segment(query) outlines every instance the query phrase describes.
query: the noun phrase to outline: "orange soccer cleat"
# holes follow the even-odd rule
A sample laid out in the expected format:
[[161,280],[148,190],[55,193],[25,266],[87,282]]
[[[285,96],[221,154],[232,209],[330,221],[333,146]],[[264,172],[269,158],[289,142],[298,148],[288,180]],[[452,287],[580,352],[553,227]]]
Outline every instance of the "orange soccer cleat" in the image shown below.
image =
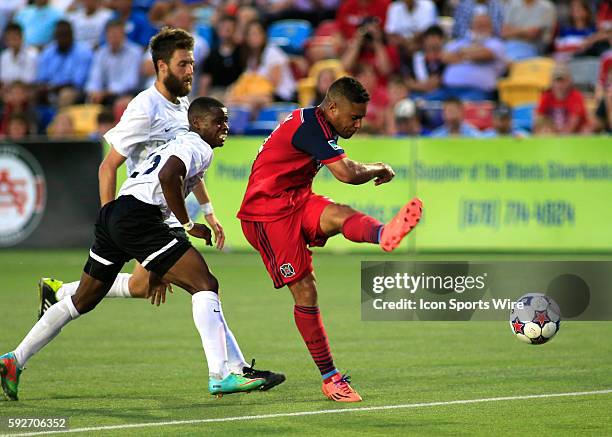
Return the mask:
[[363,401],[361,397],[349,384],[351,378],[347,375],[342,375],[339,373],[335,373],[327,382],[323,382],[322,391],[329,399],[339,402],[358,402]]
[[418,223],[422,214],[422,201],[415,197],[403,207],[400,210],[391,220],[390,222],[384,225],[379,243],[383,250],[387,252],[391,252],[398,247],[402,240]]

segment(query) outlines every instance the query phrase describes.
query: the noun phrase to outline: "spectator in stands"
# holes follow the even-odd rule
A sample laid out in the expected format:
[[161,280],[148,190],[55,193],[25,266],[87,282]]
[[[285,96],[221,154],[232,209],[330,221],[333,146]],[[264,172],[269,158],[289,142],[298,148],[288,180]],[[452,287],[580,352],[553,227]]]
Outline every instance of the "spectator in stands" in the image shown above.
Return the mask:
[[6,26],[10,23],[13,18],[15,13],[21,9],[27,4],[27,0],[3,0],[0,4],[0,35],[4,32]]
[[268,43],[265,29],[260,21],[252,21],[246,28],[245,42],[241,48],[241,55],[242,63],[246,66],[246,70],[232,87],[226,100],[227,104],[245,104],[257,109],[273,100],[280,101],[295,101],[296,84],[291,71],[288,56],[278,47]]
[[114,13],[109,9],[102,6],[102,0],[81,0],[81,7],[74,11],[68,14],[68,19],[71,23],[73,28],[75,41],[86,43],[94,50],[98,47],[104,35],[106,25]]
[[602,97],[599,102],[595,112],[595,132],[601,132],[612,133],[612,70],[609,70],[605,89]]
[[398,0],[388,6],[384,30],[388,37],[390,43],[403,48],[407,52],[412,53],[416,46],[416,42],[421,34],[429,27],[437,22],[438,15],[435,4],[430,0]]
[[372,134],[384,134],[386,130],[385,121],[386,123],[386,111],[389,106],[390,101],[386,86],[386,84],[382,84],[378,79],[373,66],[367,63],[359,63],[353,70],[355,78],[364,86],[370,96],[370,100],[368,104],[368,109],[365,117],[362,121],[362,125],[361,132]]
[[314,99],[311,103],[311,106],[316,106],[320,104],[323,100],[329,88],[333,82],[337,79],[336,75],[336,71],[332,68],[325,68],[320,70],[317,76],[315,86],[315,94]]
[[453,27],[451,36],[455,39],[462,39],[469,33],[472,22],[475,15],[487,15],[491,17],[493,28],[493,35],[497,37],[501,37],[504,16],[503,13],[503,6],[500,0],[460,0],[455,10]]
[[474,137],[480,137],[481,135],[477,128],[464,121],[464,110],[462,101],[458,98],[454,97],[450,97],[445,100],[443,104],[443,109],[442,116],[444,121],[443,125],[435,129],[431,134],[432,137],[449,137],[453,136]]
[[194,22],[195,22],[192,9],[186,6],[180,6],[173,8],[166,20],[166,25],[173,27],[183,29],[191,33],[194,38],[194,48],[193,52],[195,62],[194,71],[197,75],[200,70],[204,61],[209,55],[210,49],[208,42],[197,33],[194,28]]
[[199,83],[199,95],[210,95],[221,97],[225,91],[225,88],[234,83],[243,72],[245,67],[242,62],[239,48],[235,43],[233,37],[235,33],[236,25],[236,18],[229,15],[224,15],[217,22],[215,28],[218,43],[216,47],[212,48],[211,52],[202,65],[200,82]]
[[555,134],[559,135],[580,133],[588,131],[587,113],[583,95],[573,86],[571,75],[566,65],[558,64],[554,69],[552,75],[552,84],[550,89],[543,92],[541,96],[536,110],[535,129],[536,133],[541,134]]
[[[446,65],[442,58],[444,42],[444,32],[440,26],[435,25],[428,28],[422,35],[422,50],[415,53],[412,57],[411,61],[407,66],[407,85],[412,96],[419,96],[429,100],[435,100],[437,96],[436,92],[440,90],[442,82],[442,76]],[[432,98],[427,97],[431,93]]]
[[486,15],[475,15],[473,21],[471,31],[464,39],[452,41],[446,46],[442,55],[443,62],[447,65],[444,71],[442,81],[448,95],[456,96],[464,100],[489,100],[493,99],[497,81],[505,69],[504,45],[502,41],[492,35],[492,22],[490,17]]
[[556,22],[556,11],[554,5],[548,0],[511,0],[505,15],[502,31],[502,36],[505,40],[506,56],[512,60],[519,60],[534,57],[544,53],[551,42]]
[[30,124],[27,115],[23,113],[13,113],[8,117],[8,121],[5,138],[8,140],[20,140],[24,139],[31,134],[30,129]]
[[51,99],[57,95],[58,99],[58,105],[64,105],[73,103],[80,98],[88,76],[92,58],[92,50],[87,44],[74,42],[71,23],[65,20],[61,20],[56,24],[55,35],[55,40],[44,49],[40,56],[37,74],[37,79],[43,94],[50,94]]
[[287,19],[303,19],[308,21],[315,27],[322,21],[334,18],[339,4],[339,0],[256,0],[255,3],[262,16],[264,21],[269,24],[275,21]]
[[71,139],[75,136],[74,124],[72,119],[68,113],[64,112],[59,112],[52,121],[49,125],[47,129],[47,134],[49,138],[54,140]]
[[97,126],[96,131],[89,135],[89,139],[94,141],[98,141],[102,139],[103,135],[115,126],[116,124],[115,118],[112,110],[104,109],[98,114],[97,119]]
[[24,46],[22,29],[20,25],[16,23],[10,23],[6,28],[4,36],[4,40],[6,47],[2,52],[0,56],[0,86],[18,80],[28,84],[35,82],[38,53],[37,48]]
[[601,0],[599,3],[596,15],[596,24],[599,31],[607,31],[608,33],[612,31],[612,0]]
[[353,37],[357,30],[367,18],[377,18],[382,28],[385,29],[385,22],[388,8],[390,4],[391,0],[343,0],[336,14],[336,20],[338,27],[344,38],[349,39]]
[[393,130],[389,135],[402,137],[407,136],[419,136],[424,134],[416,105],[413,100],[406,98],[396,104],[393,109],[394,121]]
[[595,96],[596,100],[600,100],[603,96],[611,80],[610,72],[612,71],[612,50],[609,50],[601,57],[600,62],[600,66],[598,75],[598,79],[595,90]]
[[597,32],[593,15],[587,0],[572,0],[570,3],[570,11],[569,22],[560,26],[554,43],[556,57],[558,61],[569,60],[573,55],[580,56],[600,56],[607,48],[607,36],[605,32]]
[[122,95],[134,95],[137,90],[139,81],[139,63],[134,61],[141,58],[143,50],[140,46],[126,39],[124,24],[119,20],[111,20],[108,24],[106,30],[106,38],[107,44],[99,48],[95,53],[86,87],[89,102],[108,105],[113,103],[116,98]]
[[146,48],[152,36],[156,33],[156,29],[151,25],[145,13],[141,11],[132,8],[132,0],[110,0],[111,7],[114,11],[112,19],[118,19],[124,22],[127,36],[129,40]]
[[29,123],[29,127],[28,131],[33,133],[37,131],[37,116],[28,84],[20,81],[16,81],[6,85],[2,91],[2,100],[3,104],[0,121],[0,133],[7,133],[9,121],[13,114],[22,114],[26,116]]
[[24,32],[24,37],[26,45],[31,45],[41,47],[45,45],[51,41],[53,37],[56,24],[62,17],[61,11],[49,5],[49,0],[35,0],[32,5],[27,6],[16,13],[14,21],[21,25]]
[[501,103],[495,109],[493,113],[493,127],[482,132],[482,136],[486,137],[509,136],[520,138],[526,137],[530,134],[522,129],[513,127],[512,110],[508,105]]
[[399,72],[400,61],[399,54],[396,47],[386,43],[380,22],[377,18],[373,17],[364,21],[355,35],[349,42],[341,58],[342,65],[345,70],[351,72],[359,65],[366,64],[373,66],[379,86],[386,86],[387,79],[392,74]]

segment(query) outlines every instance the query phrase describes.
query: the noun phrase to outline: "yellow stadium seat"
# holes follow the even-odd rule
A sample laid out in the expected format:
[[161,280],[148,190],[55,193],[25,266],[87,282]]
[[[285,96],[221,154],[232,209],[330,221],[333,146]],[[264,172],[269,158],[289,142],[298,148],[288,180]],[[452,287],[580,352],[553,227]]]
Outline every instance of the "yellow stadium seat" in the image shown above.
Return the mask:
[[527,83],[540,86],[543,90],[549,87],[551,83],[551,75],[556,63],[553,59],[541,57],[515,62],[511,65],[509,77],[516,82]]
[[81,104],[79,105],[73,105],[66,108],[63,110],[69,115],[72,120],[76,136],[86,136],[96,131],[97,127],[97,117],[104,107],[102,105],[94,104]]
[[545,88],[531,83],[527,83],[520,81],[516,81],[509,78],[498,81],[498,87],[499,97],[501,101],[512,107],[537,103],[542,92]]

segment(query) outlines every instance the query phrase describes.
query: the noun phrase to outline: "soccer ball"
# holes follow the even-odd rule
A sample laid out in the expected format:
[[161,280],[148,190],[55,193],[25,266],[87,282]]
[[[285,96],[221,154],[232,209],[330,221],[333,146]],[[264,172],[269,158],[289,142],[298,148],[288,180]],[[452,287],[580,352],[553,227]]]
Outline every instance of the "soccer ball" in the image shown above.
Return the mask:
[[526,343],[533,344],[542,344],[548,342],[558,331],[560,327],[561,315],[558,305],[549,297],[540,293],[528,293],[518,299],[510,314],[510,326],[512,331],[518,339]]

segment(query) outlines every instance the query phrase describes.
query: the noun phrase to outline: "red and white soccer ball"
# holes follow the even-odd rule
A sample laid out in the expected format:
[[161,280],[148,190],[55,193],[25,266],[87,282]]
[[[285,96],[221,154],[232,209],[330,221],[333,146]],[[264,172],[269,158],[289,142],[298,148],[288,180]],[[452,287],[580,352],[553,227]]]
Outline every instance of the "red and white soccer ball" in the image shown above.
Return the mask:
[[539,293],[528,293],[518,299],[515,306],[512,310],[510,316],[510,326],[512,331],[519,340],[529,344],[542,344],[548,342],[558,331],[560,327],[561,315],[559,307],[556,302],[546,295]]

